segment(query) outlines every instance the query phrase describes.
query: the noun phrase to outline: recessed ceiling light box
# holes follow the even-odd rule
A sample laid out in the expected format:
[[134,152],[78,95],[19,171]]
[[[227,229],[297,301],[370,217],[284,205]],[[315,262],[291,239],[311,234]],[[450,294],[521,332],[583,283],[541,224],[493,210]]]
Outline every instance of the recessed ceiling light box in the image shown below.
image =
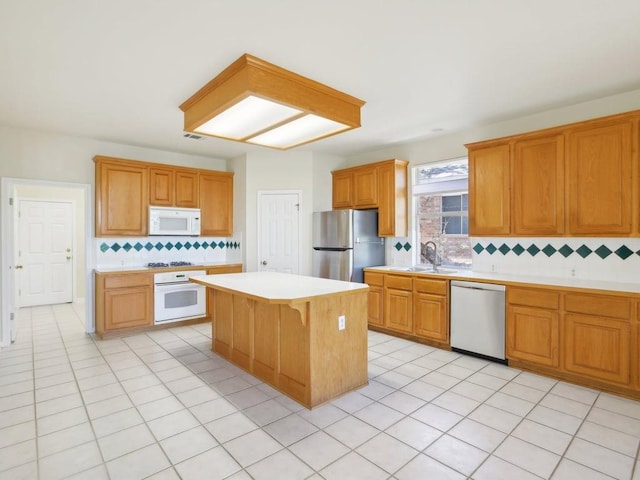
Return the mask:
[[360,110],[365,102],[327,86],[274,65],[247,53],[233,63],[182,104],[180,108],[184,113],[184,131],[282,149],[287,149],[360,127]]

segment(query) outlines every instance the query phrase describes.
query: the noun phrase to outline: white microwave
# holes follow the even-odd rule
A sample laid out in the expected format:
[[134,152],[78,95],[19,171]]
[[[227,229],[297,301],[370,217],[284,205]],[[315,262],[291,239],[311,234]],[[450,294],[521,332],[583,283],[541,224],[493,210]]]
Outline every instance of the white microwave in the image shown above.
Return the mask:
[[200,213],[200,209],[192,208],[157,207],[151,206],[149,209],[149,235],[170,235],[193,236],[199,236],[201,232]]

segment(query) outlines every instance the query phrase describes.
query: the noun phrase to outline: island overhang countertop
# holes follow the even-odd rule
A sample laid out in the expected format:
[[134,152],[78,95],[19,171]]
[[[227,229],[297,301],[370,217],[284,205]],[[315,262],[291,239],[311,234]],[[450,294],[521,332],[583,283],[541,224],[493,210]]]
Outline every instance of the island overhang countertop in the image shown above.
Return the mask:
[[191,281],[205,286],[232,293],[239,292],[248,298],[252,298],[263,302],[277,304],[308,301],[310,299],[330,295],[358,292],[369,289],[367,284],[304,276],[300,275],[265,271],[260,272],[249,272],[200,276],[190,277]]

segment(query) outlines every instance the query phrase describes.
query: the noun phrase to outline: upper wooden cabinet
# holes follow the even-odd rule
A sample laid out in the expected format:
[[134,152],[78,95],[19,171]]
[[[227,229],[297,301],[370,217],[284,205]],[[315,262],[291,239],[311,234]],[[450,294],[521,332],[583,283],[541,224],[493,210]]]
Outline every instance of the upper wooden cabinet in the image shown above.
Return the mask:
[[198,172],[194,170],[190,170],[175,168],[149,167],[149,202],[151,205],[164,206],[172,206],[188,208],[197,208],[199,204],[198,187]]
[[334,209],[348,208],[352,208],[354,204],[354,176],[352,170],[341,170],[339,171],[332,172],[332,203]]
[[378,227],[380,236],[402,237],[408,235],[408,173],[407,175],[408,162],[401,160],[391,160],[380,163],[376,168],[377,172],[378,192]]
[[349,208],[359,209],[378,208],[378,235],[383,236],[406,236],[408,232],[407,204],[408,161],[392,159],[365,165],[339,170],[332,172],[332,204],[334,209]]
[[148,168],[138,163],[114,158],[98,156],[94,158],[95,163],[96,183],[95,181],[96,207],[95,230],[97,236],[145,236],[148,231]]
[[632,122],[628,120],[608,125],[597,125],[582,129],[577,129],[568,133],[568,185],[569,229],[572,234],[597,235],[621,234],[626,235],[632,233],[632,187],[634,183],[632,177]]
[[561,134],[517,141],[514,145],[512,164],[512,219],[513,233],[519,235],[562,235],[564,230],[564,138]]
[[199,201],[201,212],[201,235],[206,236],[231,236],[233,232],[233,173],[223,172],[212,172],[206,173],[200,172],[199,179]]
[[149,202],[151,205],[166,206],[173,206],[175,201],[175,179],[174,170],[169,168],[151,167],[149,170]]
[[96,236],[146,236],[148,232],[148,215],[149,205],[201,209],[201,236],[231,236],[233,232],[233,173],[188,168],[115,158],[96,156],[94,160],[96,177]]
[[640,110],[594,120],[467,145],[469,153],[469,235],[556,236],[638,236],[640,232],[640,184],[638,180],[639,160],[636,146],[640,141]]
[[469,235],[502,235],[510,233],[510,144],[503,144],[484,148],[472,149],[469,154]]
[[378,206],[378,173],[376,169],[365,167],[359,169],[355,169],[353,173],[354,179],[354,208],[360,208],[364,209],[369,208],[374,208]]

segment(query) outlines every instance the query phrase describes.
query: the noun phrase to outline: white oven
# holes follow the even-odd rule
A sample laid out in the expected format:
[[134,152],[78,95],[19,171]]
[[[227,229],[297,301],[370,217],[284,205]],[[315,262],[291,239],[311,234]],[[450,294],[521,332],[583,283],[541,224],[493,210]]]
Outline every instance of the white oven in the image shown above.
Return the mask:
[[158,273],[154,275],[154,323],[159,324],[206,316],[206,287],[189,281],[190,276],[206,275],[206,271],[198,270],[191,271],[179,271]]

